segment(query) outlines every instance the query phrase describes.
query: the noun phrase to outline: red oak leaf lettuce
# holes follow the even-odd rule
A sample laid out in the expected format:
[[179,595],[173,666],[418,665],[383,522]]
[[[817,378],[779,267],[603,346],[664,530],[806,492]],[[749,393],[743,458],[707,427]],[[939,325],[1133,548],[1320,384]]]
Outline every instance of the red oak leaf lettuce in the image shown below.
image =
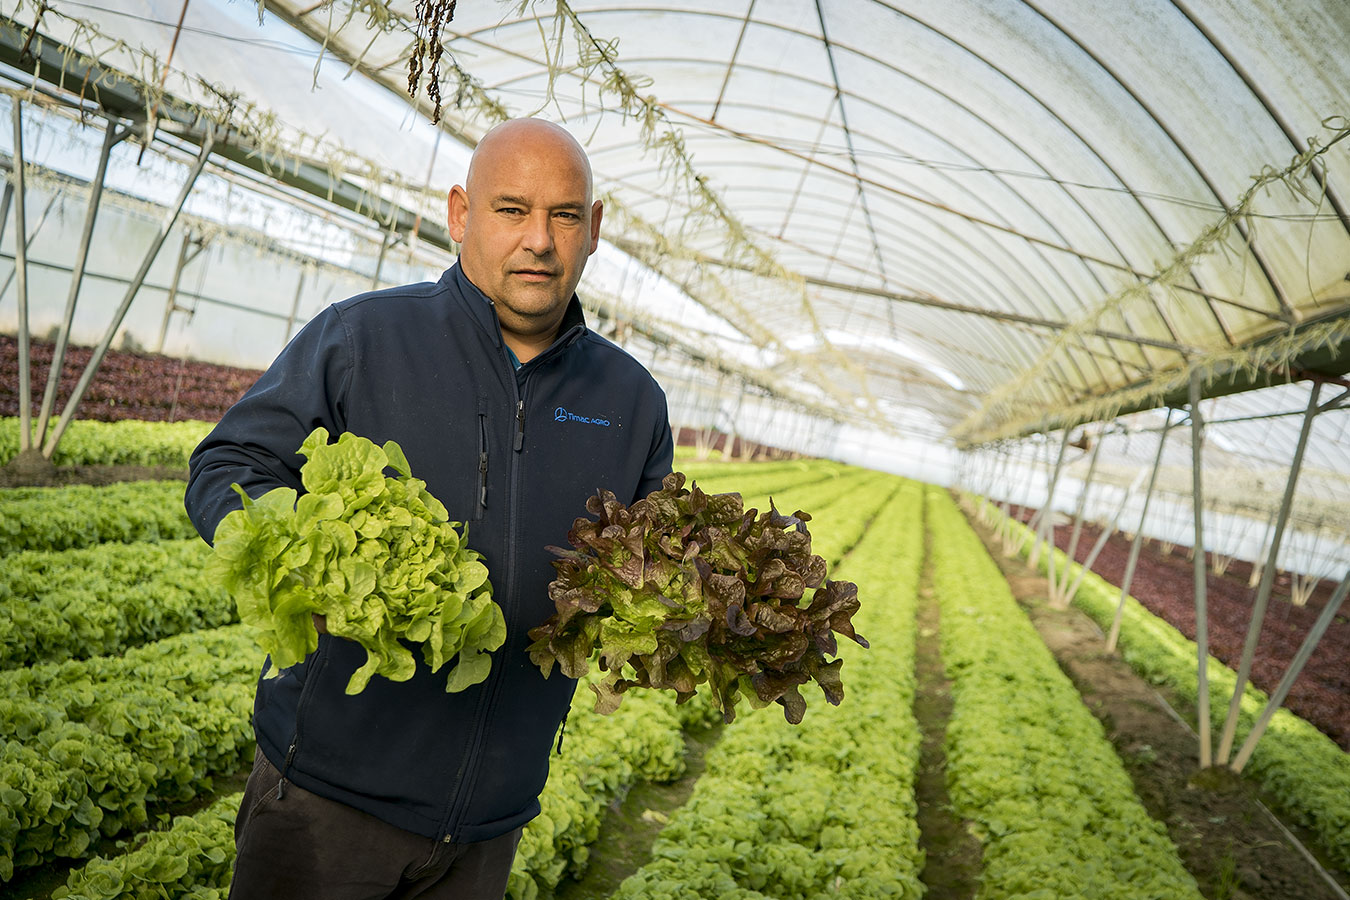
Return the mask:
[[555,663],[565,676],[577,678],[587,674],[592,657],[608,676],[592,686],[601,714],[617,709],[626,690],[636,687],[674,690],[682,703],[705,684],[729,723],[742,696],[754,707],[780,703],[789,722],[800,723],[807,705],[798,689],[814,680],[832,705],[843,699],[839,669],[836,633],[867,647],[867,641],[853,630],[851,617],[859,608],[856,584],[827,579],[824,559],[811,553],[808,513],[746,510],[738,493],[707,495],[678,472],[665,477],[662,488],[626,507],[603,489],[586,502],[593,519],[577,518],[568,536],[572,549],[551,547],[557,574],[549,589],[557,613],[531,631],[530,658],[547,677]]

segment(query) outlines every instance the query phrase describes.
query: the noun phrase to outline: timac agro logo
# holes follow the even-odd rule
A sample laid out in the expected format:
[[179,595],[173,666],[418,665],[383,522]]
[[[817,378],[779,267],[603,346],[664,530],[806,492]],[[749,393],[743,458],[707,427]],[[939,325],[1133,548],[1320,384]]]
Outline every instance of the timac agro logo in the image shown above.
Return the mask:
[[563,407],[559,406],[554,411],[554,420],[559,423],[572,422],[607,427],[611,424],[609,420],[604,418],[583,416],[570,412]]

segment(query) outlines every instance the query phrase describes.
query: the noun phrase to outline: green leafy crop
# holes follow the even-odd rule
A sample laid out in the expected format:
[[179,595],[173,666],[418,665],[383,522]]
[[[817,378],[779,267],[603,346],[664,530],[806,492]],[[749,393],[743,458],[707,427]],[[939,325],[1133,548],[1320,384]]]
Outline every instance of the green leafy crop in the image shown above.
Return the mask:
[[707,495],[695,485],[684,489],[685,475],[677,472],[666,476],[662,488],[626,507],[604,489],[588,500],[586,509],[599,519],[578,518],[568,536],[574,550],[553,547],[557,575],[548,590],[558,612],[531,632],[530,658],[548,676],[555,661],[565,676],[578,678],[587,673],[593,653],[608,676],[592,685],[599,713],[613,712],[629,687],[670,689],[684,703],[705,682],[728,723],[742,692],[755,708],[779,702],[789,723],[799,724],[807,706],[797,687],[816,680],[831,704],[842,701],[841,660],[825,661],[837,653],[836,631],[867,647],[867,641],[854,632],[850,617],[859,609],[856,584],[827,580],[825,560],[812,554],[807,514],[743,510],[740,493]]
[[[257,630],[257,641],[279,669],[296,664],[317,648],[318,634],[311,615],[324,615],[329,634],[359,642],[368,652],[368,661],[353,674],[345,691],[359,694],[376,673],[397,682],[411,679],[417,664],[406,642],[420,644],[425,662],[436,672],[458,653],[459,660],[447,675],[447,691],[458,691],[485,680],[491,665],[489,654],[505,642],[505,622],[479,554],[467,547],[443,505],[414,477],[399,445],[391,440],[382,446],[348,432],[329,445],[327,429],[316,428],[301,445],[303,496],[289,488],[277,488],[252,501],[236,484],[245,507],[226,516],[217,528],[210,567],[235,599],[242,621]],[[385,467],[393,468],[400,477],[385,476]]]

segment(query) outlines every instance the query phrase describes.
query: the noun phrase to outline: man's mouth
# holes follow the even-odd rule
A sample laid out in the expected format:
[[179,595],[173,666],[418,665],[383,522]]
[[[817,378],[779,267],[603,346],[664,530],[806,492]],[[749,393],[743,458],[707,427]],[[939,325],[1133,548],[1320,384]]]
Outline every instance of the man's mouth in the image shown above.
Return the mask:
[[536,269],[519,269],[514,271],[515,275],[526,281],[537,282],[547,281],[555,277],[557,273],[550,270]]

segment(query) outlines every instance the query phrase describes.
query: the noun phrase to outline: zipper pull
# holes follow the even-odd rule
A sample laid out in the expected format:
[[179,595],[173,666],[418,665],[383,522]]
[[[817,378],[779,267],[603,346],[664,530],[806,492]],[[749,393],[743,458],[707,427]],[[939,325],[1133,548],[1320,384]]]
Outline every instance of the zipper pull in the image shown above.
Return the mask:
[[563,737],[568,716],[570,713],[570,707],[564,714],[559,730],[556,752],[560,756],[562,752]]
[[287,754],[282,766],[281,775],[277,788],[277,801],[283,800],[286,781],[286,774],[291,764],[297,748],[297,741],[293,740],[288,749]]
[[486,451],[480,453],[478,472],[479,472],[479,485],[480,491],[479,504],[480,508],[487,508],[487,485],[488,455]]
[[523,398],[518,401],[516,416],[516,433],[514,445],[514,450],[517,452],[521,451],[523,446],[523,437],[525,417],[524,405]]

